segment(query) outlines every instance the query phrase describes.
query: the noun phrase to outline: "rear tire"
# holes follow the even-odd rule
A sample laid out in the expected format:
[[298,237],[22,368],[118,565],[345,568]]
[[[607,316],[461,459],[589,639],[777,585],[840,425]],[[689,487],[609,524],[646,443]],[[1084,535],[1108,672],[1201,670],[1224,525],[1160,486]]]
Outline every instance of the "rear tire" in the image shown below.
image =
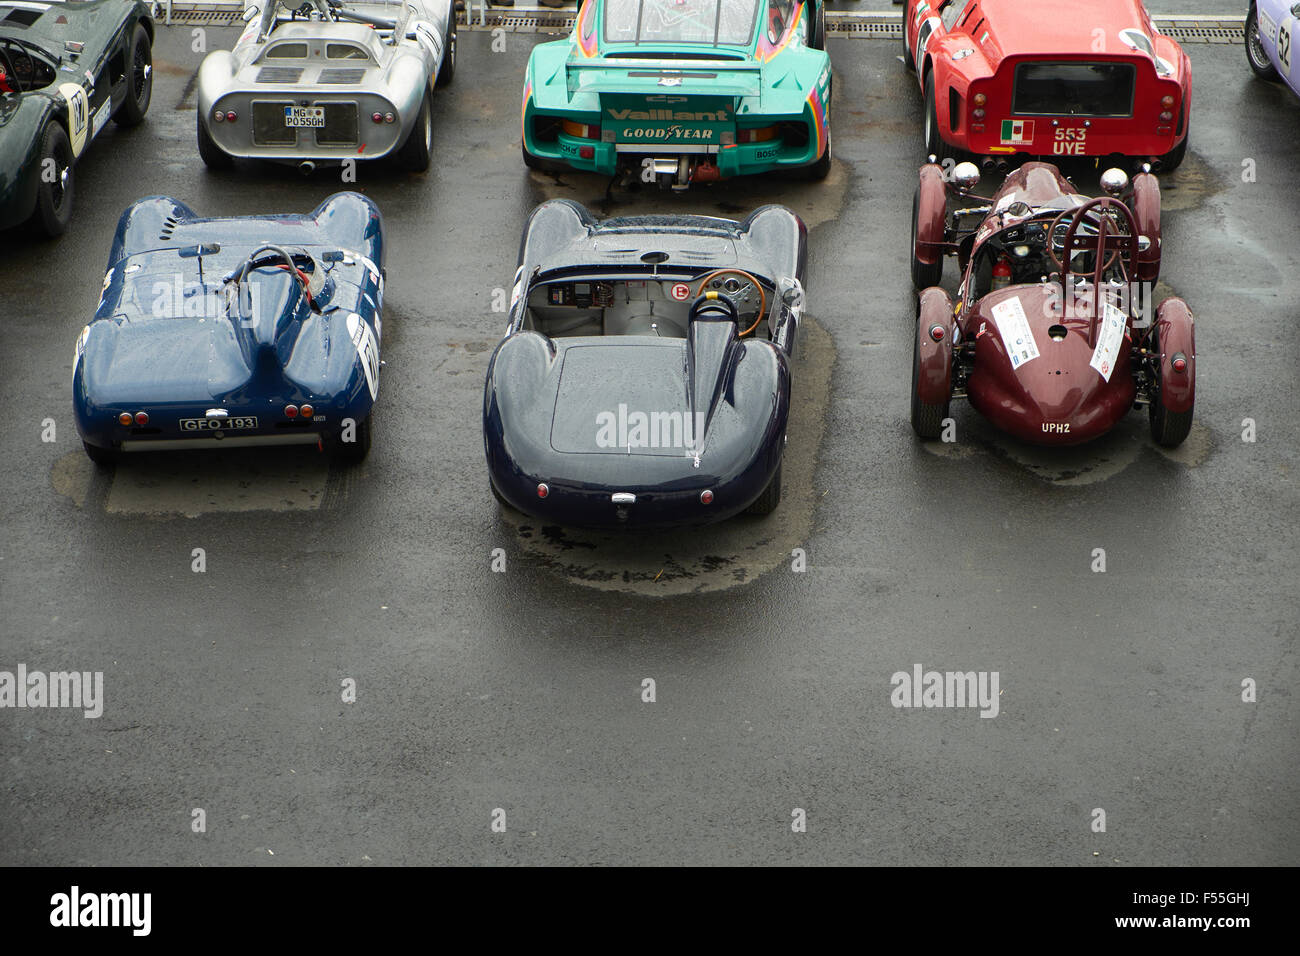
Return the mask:
[[115,465],[120,457],[120,452],[115,450],[93,445],[83,441],[83,448],[88,458],[97,466],[101,468],[109,468]]
[[775,511],[781,501],[781,486],[782,466],[778,465],[777,470],[764,490],[752,504],[747,507],[744,513],[751,515],[767,515]]
[[1176,447],[1184,441],[1190,432],[1193,416],[1193,408],[1182,412],[1170,412],[1157,400],[1149,405],[1151,435],[1154,442],[1164,447]]
[[1182,141],[1172,150],[1161,158],[1161,172],[1174,172],[1182,163],[1186,155],[1190,138],[1190,128]]
[[137,23],[128,49],[127,64],[127,94],[113,119],[119,126],[128,127],[139,125],[144,119],[150,105],[153,79],[151,44],[147,32],[143,27]]
[[[38,187],[35,208],[31,222],[35,231],[47,238],[55,238],[65,231],[70,220],[74,194],[75,180],[74,157],[66,134],[60,124],[52,120],[46,127],[41,138]],[[55,182],[46,182],[44,170],[51,159],[54,164]]]
[[816,13],[812,33],[809,44],[810,48],[825,51],[826,34],[825,23],[825,0],[816,0]]
[[1277,81],[1280,77],[1261,42],[1256,4],[1251,2],[1245,24],[1245,45],[1248,62],[1256,76],[1267,81]]
[[454,15],[449,19],[449,31],[446,38],[447,47],[435,81],[436,86],[440,88],[451,84],[455,75],[456,43],[456,25]]
[[914,336],[914,352],[912,376],[911,423],[914,431],[918,437],[928,440],[939,438],[942,433],[944,420],[949,417],[950,401],[946,401],[940,405],[932,405],[922,402],[919,395],[920,363],[920,336],[924,333],[922,320],[918,314],[917,326]]
[[206,166],[210,169],[229,169],[233,164],[232,157],[218,146],[211,136],[206,125],[205,118],[201,113],[196,116],[198,148],[201,158]]
[[373,407],[369,415],[355,426],[354,441],[350,442],[343,441],[341,431],[335,438],[331,456],[338,462],[346,466],[357,465],[364,461],[368,455],[372,444],[372,422],[374,415]]
[[924,134],[926,154],[934,156],[937,163],[943,165],[945,160],[961,161],[962,151],[951,146],[945,141],[940,133],[940,125],[937,114],[933,71],[926,77],[924,101]]
[[422,100],[419,113],[406,141],[399,150],[396,156],[398,165],[403,169],[410,172],[425,172],[429,168],[432,148],[432,124],[430,95],[427,89]]

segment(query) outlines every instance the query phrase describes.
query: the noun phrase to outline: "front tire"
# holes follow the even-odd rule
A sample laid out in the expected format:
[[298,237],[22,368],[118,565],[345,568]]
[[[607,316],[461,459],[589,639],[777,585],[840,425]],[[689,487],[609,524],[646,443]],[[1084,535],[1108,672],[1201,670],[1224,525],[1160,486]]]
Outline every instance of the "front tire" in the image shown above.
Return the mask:
[[1281,77],[1270,60],[1261,40],[1256,5],[1253,1],[1250,5],[1245,25],[1245,47],[1249,65],[1257,77],[1267,81],[1276,81]]
[[775,511],[781,501],[781,486],[782,466],[778,464],[778,468],[766,487],[754,502],[746,508],[744,514],[755,515],[767,515]]
[[[37,233],[48,238],[54,238],[64,233],[70,220],[75,183],[74,157],[66,134],[59,123],[52,121],[46,127],[41,138],[38,191],[31,225]],[[53,169],[53,181],[47,181],[46,169]]]
[[425,172],[429,168],[432,148],[432,122],[430,96],[426,89],[416,121],[403,145],[398,152],[396,157],[399,167],[410,172]]
[[119,126],[128,127],[139,125],[144,119],[150,105],[153,77],[151,46],[148,35],[143,26],[137,24],[134,31],[128,53],[127,66],[127,96],[114,117],[115,121]]
[[440,88],[451,84],[454,78],[456,62],[456,24],[453,16],[449,22],[449,31],[446,38],[447,48],[436,78],[436,86]]
[[205,118],[201,113],[196,116],[198,148],[201,158],[206,166],[210,169],[226,169],[231,167],[233,163],[232,157],[218,146],[211,136],[206,125]]
[[919,240],[919,222],[920,186],[914,195],[912,217],[911,273],[915,290],[919,292],[927,288],[939,285],[941,281],[944,263],[944,258],[940,255],[935,263],[929,264],[922,262],[917,255],[916,251]]

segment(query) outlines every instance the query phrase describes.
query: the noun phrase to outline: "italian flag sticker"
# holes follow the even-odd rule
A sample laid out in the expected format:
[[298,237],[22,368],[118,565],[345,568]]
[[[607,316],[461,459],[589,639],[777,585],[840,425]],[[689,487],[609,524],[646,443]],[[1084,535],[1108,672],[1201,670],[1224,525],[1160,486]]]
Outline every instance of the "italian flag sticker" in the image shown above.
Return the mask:
[[1033,144],[1035,121],[1015,120],[1003,120],[1001,124],[1001,144],[1006,145],[1026,145]]

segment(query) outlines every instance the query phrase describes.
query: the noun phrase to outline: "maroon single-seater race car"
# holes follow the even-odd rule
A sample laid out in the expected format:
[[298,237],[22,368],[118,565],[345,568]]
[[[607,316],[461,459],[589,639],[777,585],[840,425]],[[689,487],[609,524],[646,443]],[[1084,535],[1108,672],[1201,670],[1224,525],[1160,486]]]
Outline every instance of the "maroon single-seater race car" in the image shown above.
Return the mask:
[[[1114,167],[1101,175],[1102,197],[1083,196],[1051,163],[1029,162],[1011,173],[991,199],[972,195],[981,177],[973,162],[957,164],[946,183],[944,170],[934,162],[922,166],[913,210],[912,273],[919,295],[912,376],[911,423],[918,437],[943,437],[952,399],[964,398],[996,426],[1022,440],[1045,445],[1074,445],[1102,436],[1133,407],[1148,406],[1153,441],[1164,446],[1178,446],[1190,433],[1195,393],[1194,315],[1182,298],[1170,297],[1151,310],[1161,259],[1160,193],[1157,178],[1146,170],[1132,177]],[[956,302],[939,286],[945,255],[956,255],[962,271]]]
[[1187,148],[1191,105],[1191,61],[1176,42],[1158,32],[1140,0],[907,0],[904,22],[904,62],[915,71],[924,96],[925,152],[943,160],[960,160],[964,152],[986,157],[1006,168],[1012,156],[1132,156],[1158,170],[1173,171],[1183,160]]

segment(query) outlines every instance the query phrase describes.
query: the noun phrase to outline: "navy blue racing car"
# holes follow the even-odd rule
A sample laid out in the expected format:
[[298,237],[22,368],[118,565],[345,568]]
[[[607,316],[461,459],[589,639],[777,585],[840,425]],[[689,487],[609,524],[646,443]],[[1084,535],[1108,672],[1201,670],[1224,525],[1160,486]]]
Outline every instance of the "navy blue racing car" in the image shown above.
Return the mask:
[[649,216],[595,220],[585,208],[567,199],[539,205],[525,227],[511,300],[509,325],[488,366],[483,412],[485,448],[492,490],[503,504],[545,521],[571,526],[648,528],[719,521],[741,513],[770,514],[781,496],[781,468],[791,391],[791,357],[802,312],[807,230],[798,216],[778,205],[763,206],[742,222],[694,216]]
[[370,447],[373,412],[379,385],[384,248],[382,216],[373,202],[357,193],[338,193],[308,214],[202,220],[176,199],[152,196],[132,204],[119,219],[96,316],[77,339],[73,381],[74,417],[87,454],[98,464],[111,464],[123,452],[268,444],[311,444],[351,463],[364,459]]

